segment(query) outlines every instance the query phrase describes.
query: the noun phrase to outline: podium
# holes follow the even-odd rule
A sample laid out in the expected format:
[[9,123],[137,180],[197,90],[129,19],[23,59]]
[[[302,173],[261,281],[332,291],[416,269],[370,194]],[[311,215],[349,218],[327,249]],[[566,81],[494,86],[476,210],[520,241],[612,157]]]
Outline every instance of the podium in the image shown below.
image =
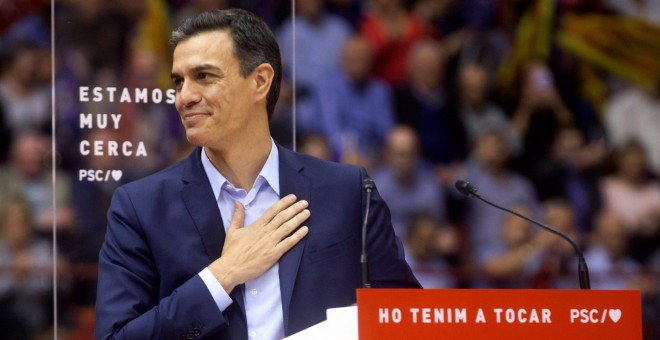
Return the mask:
[[293,340],[314,339],[376,340],[389,339],[530,339],[536,340],[551,339],[642,339],[641,296],[639,291],[625,290],[553,290],[512,289],[357,289],[357,312],[355,306],[328,310],[328,320],[288,338]]
[[479,289],[414,290],[396,289],[359,289],[357,294],[359,322],[359,340],[382,339],[478,339],[482,338],[495,339],[638,339],[642,339],[641,296],[640,291],[581,290]]

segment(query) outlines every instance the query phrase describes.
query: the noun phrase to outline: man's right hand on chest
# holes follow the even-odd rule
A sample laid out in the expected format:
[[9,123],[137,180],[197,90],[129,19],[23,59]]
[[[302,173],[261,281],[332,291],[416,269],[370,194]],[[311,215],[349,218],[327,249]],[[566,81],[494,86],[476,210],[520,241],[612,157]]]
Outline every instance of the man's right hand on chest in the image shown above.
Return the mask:
[[296,201],[296,196],[291,194],[281,199],[272,206],[256,221],[244,228],[245,209],[239,202],[235,202],[235,207],[232,219],[229,226],[221,256],[208,266],[209,269],[228,294],[237,286],[261,275],[277,262],[283,255],[307,235],[309,229],[305,226],[298,228],[303,222],[309,218],[308,202],[304,200]]

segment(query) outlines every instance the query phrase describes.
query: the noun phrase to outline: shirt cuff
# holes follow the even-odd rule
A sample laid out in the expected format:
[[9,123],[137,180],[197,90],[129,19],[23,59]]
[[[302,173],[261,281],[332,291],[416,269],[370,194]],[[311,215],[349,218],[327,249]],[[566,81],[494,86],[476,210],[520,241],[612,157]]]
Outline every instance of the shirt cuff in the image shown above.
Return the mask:
[[223,311],[233,302],[231,298],[217,280],[208,267],[206,267],[198,274],[205,284],[207,288],[211,294],[216,304],[221,312]]

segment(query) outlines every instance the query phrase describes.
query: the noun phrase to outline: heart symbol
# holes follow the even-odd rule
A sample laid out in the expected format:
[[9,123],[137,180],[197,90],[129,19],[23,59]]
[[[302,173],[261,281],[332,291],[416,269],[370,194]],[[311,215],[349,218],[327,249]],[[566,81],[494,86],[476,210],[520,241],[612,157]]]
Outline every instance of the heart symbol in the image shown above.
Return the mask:
[[122,170],[112,170],[111,173],[112,178],[116,181],[118,181],[122,178],[123,174]]
[[622,314],[621,310],[619,309],[610,309],[609,312],[609,316],[611,320],[615,323],[617,323],[619,320]]

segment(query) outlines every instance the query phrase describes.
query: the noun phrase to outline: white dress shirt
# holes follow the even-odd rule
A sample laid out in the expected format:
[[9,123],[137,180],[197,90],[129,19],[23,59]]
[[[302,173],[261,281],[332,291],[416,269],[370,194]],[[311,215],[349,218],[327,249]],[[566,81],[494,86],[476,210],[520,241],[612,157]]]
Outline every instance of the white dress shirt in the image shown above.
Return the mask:
[[[235,188],[211,163],[205,152],[201,152],[201,158],[204,169],[209,180],[221,214],[226,233],[232,219],[234,208],[234,201],[239,201],[245,208],[245,224],[246,228],[255,221],[271,206],[279,200],[279,156],[277,148],[271,138],[271,150],[268,158],[251,189],[247,192],[243,189]],[[279,266],[277,263],[259,277],[245,283],[245,290],[244,297],[248,334],[250,339],[280,339],[284,338],[283,317],[279,276]],[[225,310],[232,302],[229,296],[207,267],[199,273],[221,311]]]

